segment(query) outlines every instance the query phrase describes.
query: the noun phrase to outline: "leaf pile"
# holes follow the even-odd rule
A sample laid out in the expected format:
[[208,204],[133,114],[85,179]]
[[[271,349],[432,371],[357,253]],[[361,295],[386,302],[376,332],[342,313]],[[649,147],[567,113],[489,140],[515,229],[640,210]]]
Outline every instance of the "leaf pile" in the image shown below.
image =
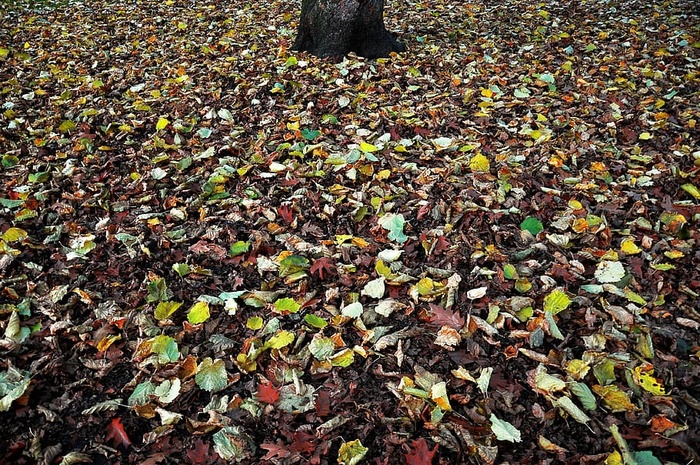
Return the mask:
[[343,463],[454,463],[477,462],[651,463],[697,461],[700,423],[700,110],[700,34],[697,2],[672,0],[654,4],[634,1],[526,2],[397,1],[387,5],[386,22],[409,47],[409,52],[372,62],[353,56],[335,64],[291,51],[299,6],[283,2],[57,2],[20,1],[7,11],[0,33],[0,299],[0,461],[11,463]]

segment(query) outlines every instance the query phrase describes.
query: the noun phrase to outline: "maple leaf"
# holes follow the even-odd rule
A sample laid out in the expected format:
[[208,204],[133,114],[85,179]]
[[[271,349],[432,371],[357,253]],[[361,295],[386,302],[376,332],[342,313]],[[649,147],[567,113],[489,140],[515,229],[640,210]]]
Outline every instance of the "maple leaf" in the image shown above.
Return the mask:
[[311,274],[316,273],[322,281],[324,278],[324,273],[331,273],[336,272],[336,267],[334,262],[330,258],[326,257],[321,257],[313,262],[312,266],[310,268]]
[[290,447],[291,451],[302,453],[310,453],[316,451],[316,436],[302,431],[295,431],[294,434],[294,441]]
[[286,222],[291,224],[294,218],[292,209],[287,205],[281,205],[281,206],[277,208],[277,210],[280,215]]
[[256,397],[257,397],[259,401],[269,404],[273,404],[280,398],[279,389],[274,386],[270,383],[262,383],[258,385]]
[[435,444],[432,450],[428,448],[427,442],[424,438],[420,438],[412,441],[410,447],[410,452],[404,455],[405,460],[407,465],[431,465],[438,448],[438,444]]
[[117,446],[121,445],[127,448],[132,444],[126,432],[119,417],[113,418],[111,422],[106,427],[107,434],[105,438],[106,441],[110,441],[113,445]]
[[291,456],[291,452],[287,448],[285,445],[284,446],[279,440],[277,444],[273,443],[264,443],[260,444],[260,448],[264,449],[268,451],[266,455],[262,458],[265,460],[271,460],[277,458],[287,458]]
[[459,311],[452,312],[441,307],[443,306],[431,304],[430,309],[431,316],[430,323],[440,326],[449,326],[458,330],[462,328],[465,323],[465,319],[460,315]]
[[188,450],[186,454],[190,464],[195,465],[202,465],[211,463],[213,459],[209,453],[210,445],[198,439],[194,443],[194,447],[195,448]]

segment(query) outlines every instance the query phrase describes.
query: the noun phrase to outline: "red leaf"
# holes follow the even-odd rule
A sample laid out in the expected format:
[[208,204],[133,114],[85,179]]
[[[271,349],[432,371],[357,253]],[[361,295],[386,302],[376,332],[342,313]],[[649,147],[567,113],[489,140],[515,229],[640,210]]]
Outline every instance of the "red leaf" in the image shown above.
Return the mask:
[[280,398],[279,389],[275,387],[270,383],[263,383],[258,385],[256,395],[259,401],[264,402],[268,404],[273,404]]
[[194,448],[187,451],[187,458],[189,459],[189,463],[193,465],[203,465],[208,464],[213,462],[213,457],[209,453],[209,444],[199,440],[194,441]]
[[294,442],[290,445],[290,450],[295,452],[304,453],[304,452],[309,453],[316,451],[316,439],[315,435],[303,432],[304,431],[295,431],[294,434]]
[[120,418],[114,418],[106,427],[107,434],[105,440],[112,442],[114,446],[122,445],[126,448],[132,444],[127,434],[124,429],[123,425]]
[[317,395],[315,401],[315,407],[317,416],[320,418],[324,417],[330,413],[330,396],[327,390],[323,389],[317,391]]
[[329,274],[336,271],[336,267],[334,261],[327,257],[321,257],[313,262],[312,266],[310,268],[311,273],[317,273],[320,279],[323,280],[324,278],[324,272],[329,273]]
[[432,450],[428,448],[427,442],[423,437],[417,440],[413,440],[410,446],[410,452],[404,455],[405,460],[407,465],[432,465],[434,457],[438,448],[438,444],[435,444]]
[[287,205],[281,205],[281,206],[277,208],[277,211],[286,222],[291,224],[294,218],[293,217],[293,212],[291,208]]
[[447,250],[451,247],[451,243],[450,242],[446,237],[441,235],[437,239],[437,243],[434,248],[433,251],[434,254],[439,254]]
[[431,304],[430,309],[431,317],[430,322],[438,326],[449,326],[457,330],[461,329],[465,325],[465,320],[458,311],[452,312],[443,308],[442,306]]
[[291,452],[279,441],[278,444],[272,443],[264,443],[260,444],[260,447],[268,451],[266,455],[262,458],[265,460],[271,460],[275,458],[286,458],[291,456]]

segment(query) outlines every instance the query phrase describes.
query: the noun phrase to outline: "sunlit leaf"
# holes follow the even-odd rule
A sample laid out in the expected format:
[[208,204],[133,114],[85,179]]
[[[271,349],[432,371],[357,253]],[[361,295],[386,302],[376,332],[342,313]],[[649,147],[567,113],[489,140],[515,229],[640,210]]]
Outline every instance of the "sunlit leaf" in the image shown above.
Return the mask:
[[482,154],[478,153],[472,157],[469,161],[469,166],[472,171],[477,172],[490,172],[490,162],[488,158]]
[[346,442],[341,445],[338,452],[338,463],[344,465],[356,465],[362,460],[369,450],[369,449],[363,446],[359,439],[357,439],[352,441]]
[[228,376],[224,361],[220,359],[213,360],[207,356],[199,365],[195,378],[196,384],[201,388],[210,392],[216,392],[225,388],[228,383]]
[[361,316],[364,310],[363,305],[359,302],[356,302],[349,304],[342,308],[341,314],[350,318],[357,318]]
[[400,243],[407,242],[408,238],[403,231],[405,223],[405,220],[402,214],[388,213],[379,218],[379,223],[385,230],[389,231],[388,236],[389,240],[394,240]]
[[569,307],[571,300],[567,293],[558,289],[553,291],[544,298],[544,312],[551,312],[552,315],[555,315]]
[[265,346],[274,349],[280,349],[289,345],[294,341],[295,335],[291,331],[281,330],[274,335],[266,342]]
[[620,281],[625,276],[626,272],[623,265],[618,261],[603,260],[598,264],[594,274],[599,283],[615,283]]
[[614,412],[630,412],[634,410],[635,406],[631,402],[627,393],[621,390],[618,386],[614,385],[603,386],[599,385],[594,385],[592,388],[596,395],[598,395],[609,409]]
[[164,302],[159,302],[154,312],[155,319],[162,320],[169,318],[183,303],[179,302],[163,301]]
[[169,122],[169,120],[165,118],[162,117],[158,119],[156,126],[156,130],[160,131],[161,130],[168,126]]
[[490,417],[491,429],[497,439],[503,441],[507,441],[515,443],[517,442],[521,442],[521,432],[510,423],[497,417],[492,413]]
[[189,322],[194,325],[202,323],[208,320],[210,316],[210,311],[208,302],[202,301],[198,301],[191,307],[188,313],[187,317]]
[[543,230],[543,225],[541,221],[534,217],[527,217],[520,225],[521,230],[528,230],[531,234],[536,235]]

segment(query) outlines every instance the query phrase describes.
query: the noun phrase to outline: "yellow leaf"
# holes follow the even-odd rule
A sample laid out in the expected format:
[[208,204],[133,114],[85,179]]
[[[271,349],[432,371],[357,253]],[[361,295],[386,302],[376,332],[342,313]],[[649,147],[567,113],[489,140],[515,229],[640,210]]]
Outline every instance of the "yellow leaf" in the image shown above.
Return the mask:
[[10,243],[19,241],[23,240],[28,237],[28,233],[23,229],[14,227],[9,227],[3,234],[1,238],[5,241]]
[[349,240],[353,238],[353,237],[354,236],[350,235],[338,234],[340,235],[336,235],[336,243],[337,245],[341,245]]
[[156,125],[156,130],[161,130],[165,128],[169,123],[168,119],[161,117],[158,121]]
[[675,249],[670,251],[665,251],[664,254],[667,258],[672,259],[682,258],[682,257],[686,255],[681,251]]
[[356,246],[364,248],[370,246],[369,242],[362,238],[356,237],[352,237],[351,239],[351,243]]
[[624,463],[621,454],[617,451],[615,451],[609,455],[604,462],[605,465],[623,465]]
[[661,381],[653,376],[654,372],[653,368],[644,369],[646,368],[641,365],[634,368],[633,373],[633,378],[636,384],[652,394],[662,396],[667,394]]
[[442,409],[446,411],[450,411],[451,407],[448,396],[446,390],[446,384],[444,381],[434,384],[430,389],[430,396],[433,401]]
[[375,152],[379,150],[377,146],[362,141],[360,145],[360,149],[362,152],[369,153]]
[[642,132],[644,133],[639,134],[639,139],[642,140],[649,140],[653,137],[650,133],[646,132]]
[[592,389],[604,402],[613,412],[625,412],[634,410],[634,406],[631,402],[628,395],[618,387],[614,385],[603,386],[599,385],[594,385]]
[[641,252],[641,249],[635,244],[634,239],[630,238],[625,238],[621,243],[621,249],[625,254],[630,255],[636,254]]
[[482,154],[478,154],[470,159],[469,164],[472,171],[477,172],[486,172],[490,171],[490,163],[487,157]]
[[493,92],[491,89],[486,88],[482,88],[481,91],[481,95],[484,97],[488,98],[492,98],[494,93]]
[[118,334],[116,335],[110,335],[105,337],[99,341],[96,347],[99,353],[101,353],[105,351],[115,342],[123,338]]
[[391,170],[385,169],[387,170],[383,170],[379,171],[375,177],[378,180],[383,180],[388,179],[391,173]]

